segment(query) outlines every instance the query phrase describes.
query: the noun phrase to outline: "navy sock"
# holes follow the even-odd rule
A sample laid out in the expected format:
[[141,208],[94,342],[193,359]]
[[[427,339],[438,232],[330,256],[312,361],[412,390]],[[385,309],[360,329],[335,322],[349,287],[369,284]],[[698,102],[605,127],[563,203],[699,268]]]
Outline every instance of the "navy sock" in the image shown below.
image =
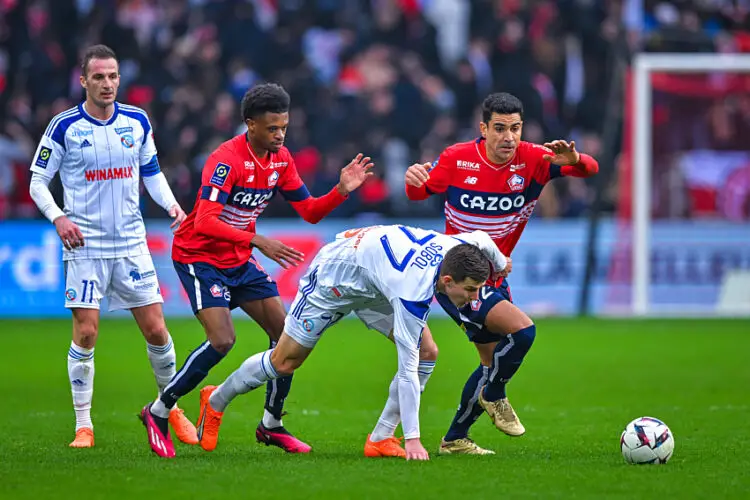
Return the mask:
[[490,371],[488,382],[482,396],[488,401],[496,401],[506,397],[506,385],[519,368],[526,354],[532,346],[536,333],[535,324],[509,335],[499,342],[494,351],[493,362]]
[[448,441],[467,437],[469,429],[481,414],[483,410],[478,402],[478,396],[482,387],[487,381],[489,368],[481,365],[470,375],[465,385],[462,393],[459,407],[455,416],[444,439]]
[[289,375],[281,378],[269,380],[266,385],[266,392],[265,409],[280,421],[282,414],[284,402],[290,391],[293,375]]
[[211,368],[220,362],[224,355],[214,349],[208,341],[206,341],[190,354],[186,361],[170,382],[165,388],[160,398],[167,408],[173,408],[179,398],[187,394],[195,388],[207,375]]
[[[266,389],[265,410],[272,414],[275,419],[281,420],[282,416],[284,402],[290,392],[293,375],[291,375],[270,380],[266,383]],[[270,350],[276,346],[276,341],[270,341]]]

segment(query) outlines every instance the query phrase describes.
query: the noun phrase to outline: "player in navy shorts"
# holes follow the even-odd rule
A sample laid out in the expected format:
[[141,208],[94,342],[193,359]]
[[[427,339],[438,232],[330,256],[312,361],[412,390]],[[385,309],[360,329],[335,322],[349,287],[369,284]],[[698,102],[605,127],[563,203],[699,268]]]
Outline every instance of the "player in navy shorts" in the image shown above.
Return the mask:
[[[250,89],[242,99],[241,109],[248,131],[220,145],[206,160],[195,207],[174,235],[172,255],[176,271],[190,299],[192,309],[205,331],[207,340],[192,352],[157,400],[141,409],[141,418],[146,427],[150,448],[160,457],[173,457],[175,453],[165,420],[179,398],[193,390],[234,346],[235,333],[230,310],[239,307],[266,331],[273,347],[283,331],[286,312],[275,283],[251,255],[254,248],[285,268],[301,263],[304,257],[299,251],[256,233],[256,220],[274,196],[279,193],[307,222],[317,223],[338,206],[371,175],[369,158],[359,154],[341,172],[339,183],[328,193],[320,197],[313,197],[299,176],[292,155],[283,145],[289,119],[290,97],[283,88],[274,84],[263,84]],[[292,376],[268,382],[264,415],[256,430],[257,441],[280,447],[289,453],[308,453],[312,448],[288,432],[282,422],[283,405],[291,386]],[[206,411],[214,385],[201,389],[197,431],[201,446],[209,452],[215,448],[216,442],[203,439],[205,431],[218,427],[224,408],[212,405],[209,418]]]
[[[545,185],[551,180],[565,176],[590,177],[598,172],[598,163],[591,157],[576,151],[574,142],[559,140],[540,145],[522,141],[523,105],[517,98],[507,93],[498,93],[487,96],[482,106],[481,136],[475,140],[450,146],[433,163],[415,164],[407,169],[405,179],[407,196],[412,200],[422,200],[434,194],[445,194],[446,234],[454,234],[479,229],[489,234],[504,255],[510,256],[530,217]],[[469,378],[464,388],[457,413],[441,444],[440,452],[446,454],[488,454],[468,437],[469,427],[486,410],[498,430],[512,436],[520,436],[526,431],[506,396],[506,385],[519,368],[536,337],[536,328],[532,320],[512,302],[507,280],[503,280],[481,287],[478,299],[458,310],[437,294],[437,299],[454,320],[463,328],[479,353],[480,365]],[[513,268],[511,258],[505,275]]]
[[188,296],[194,315],[201,309],[215,307],[228,307],[231,311],[245,302],[260,300],[279,296],[277,285],[252,256],[249,261],[240,266],[224,269],[204,263],[184,264],[174,260],[174,267]]

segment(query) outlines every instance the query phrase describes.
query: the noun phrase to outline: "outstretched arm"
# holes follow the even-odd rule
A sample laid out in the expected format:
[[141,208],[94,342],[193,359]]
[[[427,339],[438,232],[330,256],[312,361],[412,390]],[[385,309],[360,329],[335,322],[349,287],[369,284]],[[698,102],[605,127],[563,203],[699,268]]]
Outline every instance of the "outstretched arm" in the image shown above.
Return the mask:
[[598,163],[593,157],[576,151],[574,141],[569,142],[562,140],[556,140],[549,143],[543,145],[555,154],[544,154],[543,159],[554,165],[560,166],[560,174],[563,176],[568,176],[584,178],[590,177],[598,173],[599,168]]

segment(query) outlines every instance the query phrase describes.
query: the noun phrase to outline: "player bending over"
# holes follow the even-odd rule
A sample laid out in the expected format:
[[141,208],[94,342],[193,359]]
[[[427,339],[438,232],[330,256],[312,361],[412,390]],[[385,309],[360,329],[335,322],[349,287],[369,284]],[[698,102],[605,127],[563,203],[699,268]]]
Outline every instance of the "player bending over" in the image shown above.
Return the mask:
[[[530,217],[544,186],[551,180],[565,176],[588,178],[598,173],[598,163],[591,157],[576,151],[574,142],[555,140],[542,146],[522,141],[523,105],[517,98],[507,93],[498,93],[487,96],[482,105],[481,137],[473,141],[451,145],[431,164],[414,164],[407,170],[405,179],[407,196],[413,200],[423,200],[434,194],[446,193],[445,212],[447,235],[479,229],[486,231],[505,255],[510,255]],[[485,409],[498,429],[511,436],[521,436],[525,430],[507,398],[506,385],[519,368],[536,337],[536,328],[531,319],[512,302],[507,280],[503,278],[482,287],[478,299],[459,309],[445,295],[437,294],[438,302],[464,330],[479,352],[480,364],[467,381],[460,399],[460,406],[440,447],[440,453],[484,454],[485,452],[468,438],[469,428]]]
[[216,445],[223,412],[234,397],[246,393],[275,378],[293,373],[306,359],[326,329],[353,311],[368,327],[394,339],[397,348],[398,370],[389,390],[389,404],[399,411],[404,432],[406,459],[428,460],[429,456],[420,442],[419,417],[420,395],[429,376],[419,373],[419,346],[434,294],[438,290],[459,308],[477,298],[478,289],[491,275],[490,261],[495,269],[505,269],[506,259],[485,233],[478,231],[453,237],[434,232],[402,226],[377,226],[345,232],[320,250],[300,282],[299,290],[286,317],[284,331],[276,347],[250,357],[218,387],[208,386],[201,390],[200,424],[202,428],[201,445],[212,450]]
[[[195,207],[175,235],[173,242],[173,258],[176,271],[189,297],[192,309],[204,329],[207,340],[195,349],[158,399],[143,408],[141,415],[153,451],[163,457],[173,457],[175,453],[167,427],[167,417],[179,398],[193,390],[234,345],[235,335],[230,310],[239,307],[265,330],[273,347],[283,331],[285,310],[275,283],[252,256],[253,247],[285,268],[303,261],[303,254],[279,242],[256,233],[256,220],[276,193],[280,193],[308,223],[317,223],[345,200],[350,193],[361,185],[370,173],[370,158],[360,154],[342,169],[339,183],[327,194],[318,198],[312,197],[298,174],[291,154],[283,145],[289,119],[290,97],[280,85],[264,84],[250,89],[243,98],[240,109],[248,131],[220,145],[208,158],[205,164]],[[292,436],[283,426],[282,415],[284,401],[289,393],[292,380],[291,376],[270,381],[267,387],[264,415],[256,430],[256,437],[259,441],[277,446],[291,453],[307,453],[312,447]]]
[[[130,309],[147,343],[147,353],[160,393],[175,374],[175,350],[163,316],[158,280],[146,241],[146,233],[139,207],[139,180],[141,176],[151,197],[174,218],[173,228],[185,219],[185,214],[175,199],[158,162],[150,121],[142,109],[115,102],[120,81],[118,60],[111,48],[96,44],[84,51],[80,81],[86,93],[86,101],[54,117],[39,144],[31,170],[30,194],[42,213],[53,223],[62,242],[66,281],[65,307],[72,310],[73,334],[67,362],[76,419],[76,436],[70,447],[85,448],[94,446],[93,426],[90,414],[93,396],[94,366],[94,349],[98,337],[100,300],[105,297],[109,300],[109,310]],[[195,428],[175,406],[167,416],[179,439],[190,444],[198,443]],[[47,186],[59,170],[64,191],[64,211],[57,206]]]

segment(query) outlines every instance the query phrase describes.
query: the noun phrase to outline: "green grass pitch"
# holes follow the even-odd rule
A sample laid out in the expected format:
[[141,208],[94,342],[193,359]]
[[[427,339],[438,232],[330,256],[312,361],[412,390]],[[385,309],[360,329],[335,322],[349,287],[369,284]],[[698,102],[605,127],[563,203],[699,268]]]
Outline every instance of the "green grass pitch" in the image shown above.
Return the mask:
[[[142,339],[132,320],[103,320],[97,349],[93,416],[96,432],[96,448],[76,451],[66,446],[73,437],[73,415],[66,370],[70,321],[3,321],[0,387],[2,398],[0,453],[0,498],[249,498],[633,498],[749,498],[750,488],[750,322],[707,320],[641,321],[540,319],[536,342],[520,372],[509,386],[509,396],[527,429],[527,435],[513,439],[497,432],[484,414],[475,425],[471,436],[481,445],[497,451],[493,457],[440,457],[434,452],[454,413],[464,381],[479,362],[473,347],[452,323],[438,318],[430,322],[440,349],[438,364],[421,402],[422,439],[433,459],[427,463],[363,458],[364,438],[376,422],[396,366],[395,348],[387,341],[354,321],[345,321],[328,331],[305,366],[298,372],[286,408],[285,425],[315,448],[309,456],[293,456],[255,443],[254,430],[262,414],[264,389],[238,398],[227,410],[218,447],[212,454],[177,443],[178,458],[167,462],[151,454],[136,412],[156,394]],[[665,466],[631,466],[624,463],[619,450],[619,435],[627,422],[644,414],[661,418],[671,427],[676,439],[675,457]],[[250,321],[238,321],[236,349],[208,376],[207,383],[218,383],[247,356],[266,347],[266,336]],[[204,337],[196,320],[169,320],[180,363]],[[194,421],[197,411],[197,390],[179,403]]]

